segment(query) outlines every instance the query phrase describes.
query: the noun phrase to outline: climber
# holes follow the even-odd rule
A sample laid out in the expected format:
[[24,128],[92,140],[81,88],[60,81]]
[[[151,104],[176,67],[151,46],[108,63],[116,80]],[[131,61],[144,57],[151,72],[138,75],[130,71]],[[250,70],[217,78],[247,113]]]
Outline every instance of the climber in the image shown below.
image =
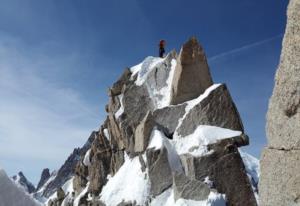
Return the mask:
[[160,40],[159,45],[159,57],[163,58],[165,51],[165,47],[164,49],[165,45],[165,40]]

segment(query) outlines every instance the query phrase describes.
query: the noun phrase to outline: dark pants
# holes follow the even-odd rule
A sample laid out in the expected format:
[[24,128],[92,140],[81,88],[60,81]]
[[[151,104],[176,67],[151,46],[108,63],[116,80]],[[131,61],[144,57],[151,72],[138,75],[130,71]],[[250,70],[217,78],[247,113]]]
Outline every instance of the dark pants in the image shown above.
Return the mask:
[[165,51],[165,49],[163,48],[159,48],[159,57],[163,58]]

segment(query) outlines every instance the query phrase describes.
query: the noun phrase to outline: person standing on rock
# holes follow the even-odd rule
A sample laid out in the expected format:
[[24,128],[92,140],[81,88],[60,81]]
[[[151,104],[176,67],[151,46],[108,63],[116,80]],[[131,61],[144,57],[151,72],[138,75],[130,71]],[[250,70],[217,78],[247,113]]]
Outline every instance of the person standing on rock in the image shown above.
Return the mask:
[[159,45],[159,57],[162,58],[163,58],[165,51],[165,40],[160,40]]

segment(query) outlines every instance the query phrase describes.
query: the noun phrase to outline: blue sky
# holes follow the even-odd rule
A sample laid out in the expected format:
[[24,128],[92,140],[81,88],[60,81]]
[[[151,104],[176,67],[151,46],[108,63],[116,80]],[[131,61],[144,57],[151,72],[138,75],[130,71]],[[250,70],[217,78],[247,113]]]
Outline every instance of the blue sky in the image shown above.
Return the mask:
[[225,82],[228,86],[241,115],[247,132],[251,139],[251,145],[244,149],[258,158],[265,143],[265,117],[269,98],[272,91],[274,75],[279,59],[282,37],[285,28],[287,0],[155,0],[151,1],[139,0],[118,1],[90,0],[86,1],[76,0],[0,0],[0,165],[11,175],[21,170],[34,182],[38,181],[42,169],[48,166],[51,170],[58,168],[74,148],[80,146],[85,142],[91,131],[98,128],[105,117],[104,107],[108,99],[106,95],[107,88],[116,80],[125,67],[132,66],[143,60],[146,56],[157,55],[157,46],[159,39],[167,39],[167,50],[178,49],[191,36],[196,36],[205,48],[214,82]]

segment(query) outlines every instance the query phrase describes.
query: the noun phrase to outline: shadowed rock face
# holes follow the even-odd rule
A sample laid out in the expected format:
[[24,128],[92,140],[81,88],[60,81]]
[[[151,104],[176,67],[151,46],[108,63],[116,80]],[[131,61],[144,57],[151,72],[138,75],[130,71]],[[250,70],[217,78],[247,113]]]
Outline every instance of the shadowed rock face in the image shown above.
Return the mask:
[[172,89],[173,94],[172,95],[172,104],[177,104],[182,103],[188,100],[194,99],[204,92],[207,88],[213,84],[206,58],[203,48],[199,44],[196,38],[192,38],[184,44],[177,59],[177,64],[175,69],[175,73],[173,78]]
[[300,0],[290,0],[287,15],[287,24],[282,47],[282,51],[280,59],[280,64],[275,77],[275,85],[272,96],[269,103],[269,107],[267,115],[267,129],[268,147],[264,149],[261,158],[261,179],[259,184],[260,198],[262,206],[276,205],[280,206],[291,205],[300,205],[300,178],[299,174],[300,156],[300,66]]
[[40,180],[36,189],[37,192],[46,182],[50,177],[50,172],[48,168],[47,168],[43,170],[41,176]]

